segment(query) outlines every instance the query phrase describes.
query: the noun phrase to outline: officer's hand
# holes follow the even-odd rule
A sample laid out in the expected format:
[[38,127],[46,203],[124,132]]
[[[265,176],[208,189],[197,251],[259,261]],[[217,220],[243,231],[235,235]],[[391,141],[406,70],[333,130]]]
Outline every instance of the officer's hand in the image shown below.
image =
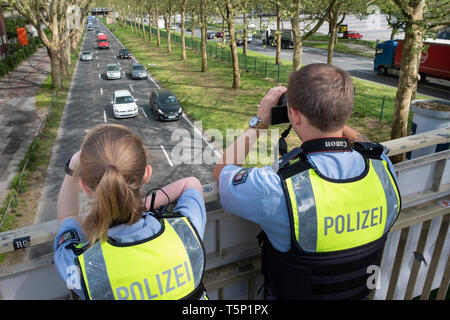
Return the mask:
[[258,115],[261,120],[259,128],[266,129],[270,126],[270,115],[272,107],[276,106],[282,94],[286,92],[287,88],[283,86],[278,86],[270,89],[263,98],[260,103],[258,111]]
[[69,164],[69,168],[74,172],[74,176],[78,176],[80,163],[80,155],[81,151],[80,150],[73,154]]

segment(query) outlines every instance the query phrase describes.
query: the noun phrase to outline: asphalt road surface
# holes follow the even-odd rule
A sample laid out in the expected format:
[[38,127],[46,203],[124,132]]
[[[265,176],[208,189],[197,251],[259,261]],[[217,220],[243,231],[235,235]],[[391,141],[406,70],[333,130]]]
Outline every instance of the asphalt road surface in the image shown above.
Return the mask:
[[[123,60],[118,58],[118,52],[123,47],[107,28],[100,23],[100,28],[108,37],[110,41],[110,49],[100,50],[96,49],[95,31],[86,31],[82,46],[82,51],[92,51],[95,58],[91,61],[79,61],[72,82],[71,90],[54,147],[53,154],[49,167],[47,179],[39,204],[35,224],[56,218],[56,204],[58,195],[64,176],[64,166],[67,159],[79,149],[86,133],[91,128],[101,123],[120,124],[125,125],[131,130],[141,136],[150,154],[150,163],[153,169],[153,174],[148,184],[144,186],[144,192],[156,187],[161,187],[181,178],[192,176],[197,177],[203,185],[213,181],[212,172],[214,165],[202,163],[202,154],[208,154],[210,160],[221,156],[220,151],[214,151],[212,145],[200,136],[200,130],[184,114],[180,120],[172,122],[160,122],[155,120],[148,103],[150,94],[159,84],[151,78],[144,80],[129,80],[128,72],[130,65],[135,62],[135,58]],[[139,114],[136,118],[115,119],[110,102],[114,91],[127,89],[138,100]],[[122,80],[106,80],[105,72],[107,63],[119,63],[123,73]],[[191,155],[187,157],[192,163],[180,163],[179,152],[173,152],[176,145],[180,151],[180,141],[183,141]],[[30,257],[39,256],[51,250],[50,245],[33,247]],[[178,129],[186,136],[190,136],[191,142],[181,139],[172,141],[172,133]],[[84,207],[86,198],[82,197],[81,209]]]

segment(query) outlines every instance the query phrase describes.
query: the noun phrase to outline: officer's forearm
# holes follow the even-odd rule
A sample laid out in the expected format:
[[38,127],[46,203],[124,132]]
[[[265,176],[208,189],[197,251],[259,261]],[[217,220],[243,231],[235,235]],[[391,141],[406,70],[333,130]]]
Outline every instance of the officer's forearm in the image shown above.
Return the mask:
[[221,159],[216,165],[213,172],[213,176],[216,181],[219,182],[220,173],[225,166],[230,164],[238,166],[242,166],[246,159],[250,149],[257,140],[259,135],[259,130],[254,128],[247,128],[244,133],[237,138],[231,145],[227,147]]
[[[187,177],[178,180],[167,185],[162,188],[167,195],[165,195],[161,190],[157,190],[154,204],[154,208],[158,208],[164,205],[169,204],[169,199],[166,197],[169,196],[171,203],[176,202],[181,195],[182,195],[185,190],[190,189],[195,189],[202,192],[202,187],[200,182],[197,178],[193,177]],[[151,195],[149,195],[145,204],[147,211],[150,207],[151,203]]]
[[64,179],[58,196],[57,205],[57,209],[58,227],[61,225],[62,221],[69,217],[72,218],[79,219],[79,177],[66,175]]

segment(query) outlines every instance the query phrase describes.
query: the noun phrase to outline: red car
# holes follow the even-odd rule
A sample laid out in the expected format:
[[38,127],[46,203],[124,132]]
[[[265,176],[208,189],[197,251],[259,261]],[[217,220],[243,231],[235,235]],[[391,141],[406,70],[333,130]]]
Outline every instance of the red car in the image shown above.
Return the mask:
[[100,49],[108,49],[109,47],[109,43],[108,39],[106,35],[99,35],[97,38],[97,42],[99,50]]
[[348,39],[361,39],[364,37],[359,32],[353,31],[345,31],[343,34],[343,38]]
[[223,33],[221,32],[216,32],[215,36],[218,38],[223,38]]

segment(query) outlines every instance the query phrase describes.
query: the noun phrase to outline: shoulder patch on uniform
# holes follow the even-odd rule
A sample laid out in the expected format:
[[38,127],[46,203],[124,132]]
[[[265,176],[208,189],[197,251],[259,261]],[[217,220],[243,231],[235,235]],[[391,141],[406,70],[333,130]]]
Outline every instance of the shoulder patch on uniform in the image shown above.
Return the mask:
[[246,182],[249,172],[254,168],[242,168],[234,177],[232,182],[234,186],[241,184]]
[[80,242],[80,239],[76,230],[72,229],[70,229],[63,233],[60,238],[58,243],[58,247],[62,245],[64,243],[68,241]]

